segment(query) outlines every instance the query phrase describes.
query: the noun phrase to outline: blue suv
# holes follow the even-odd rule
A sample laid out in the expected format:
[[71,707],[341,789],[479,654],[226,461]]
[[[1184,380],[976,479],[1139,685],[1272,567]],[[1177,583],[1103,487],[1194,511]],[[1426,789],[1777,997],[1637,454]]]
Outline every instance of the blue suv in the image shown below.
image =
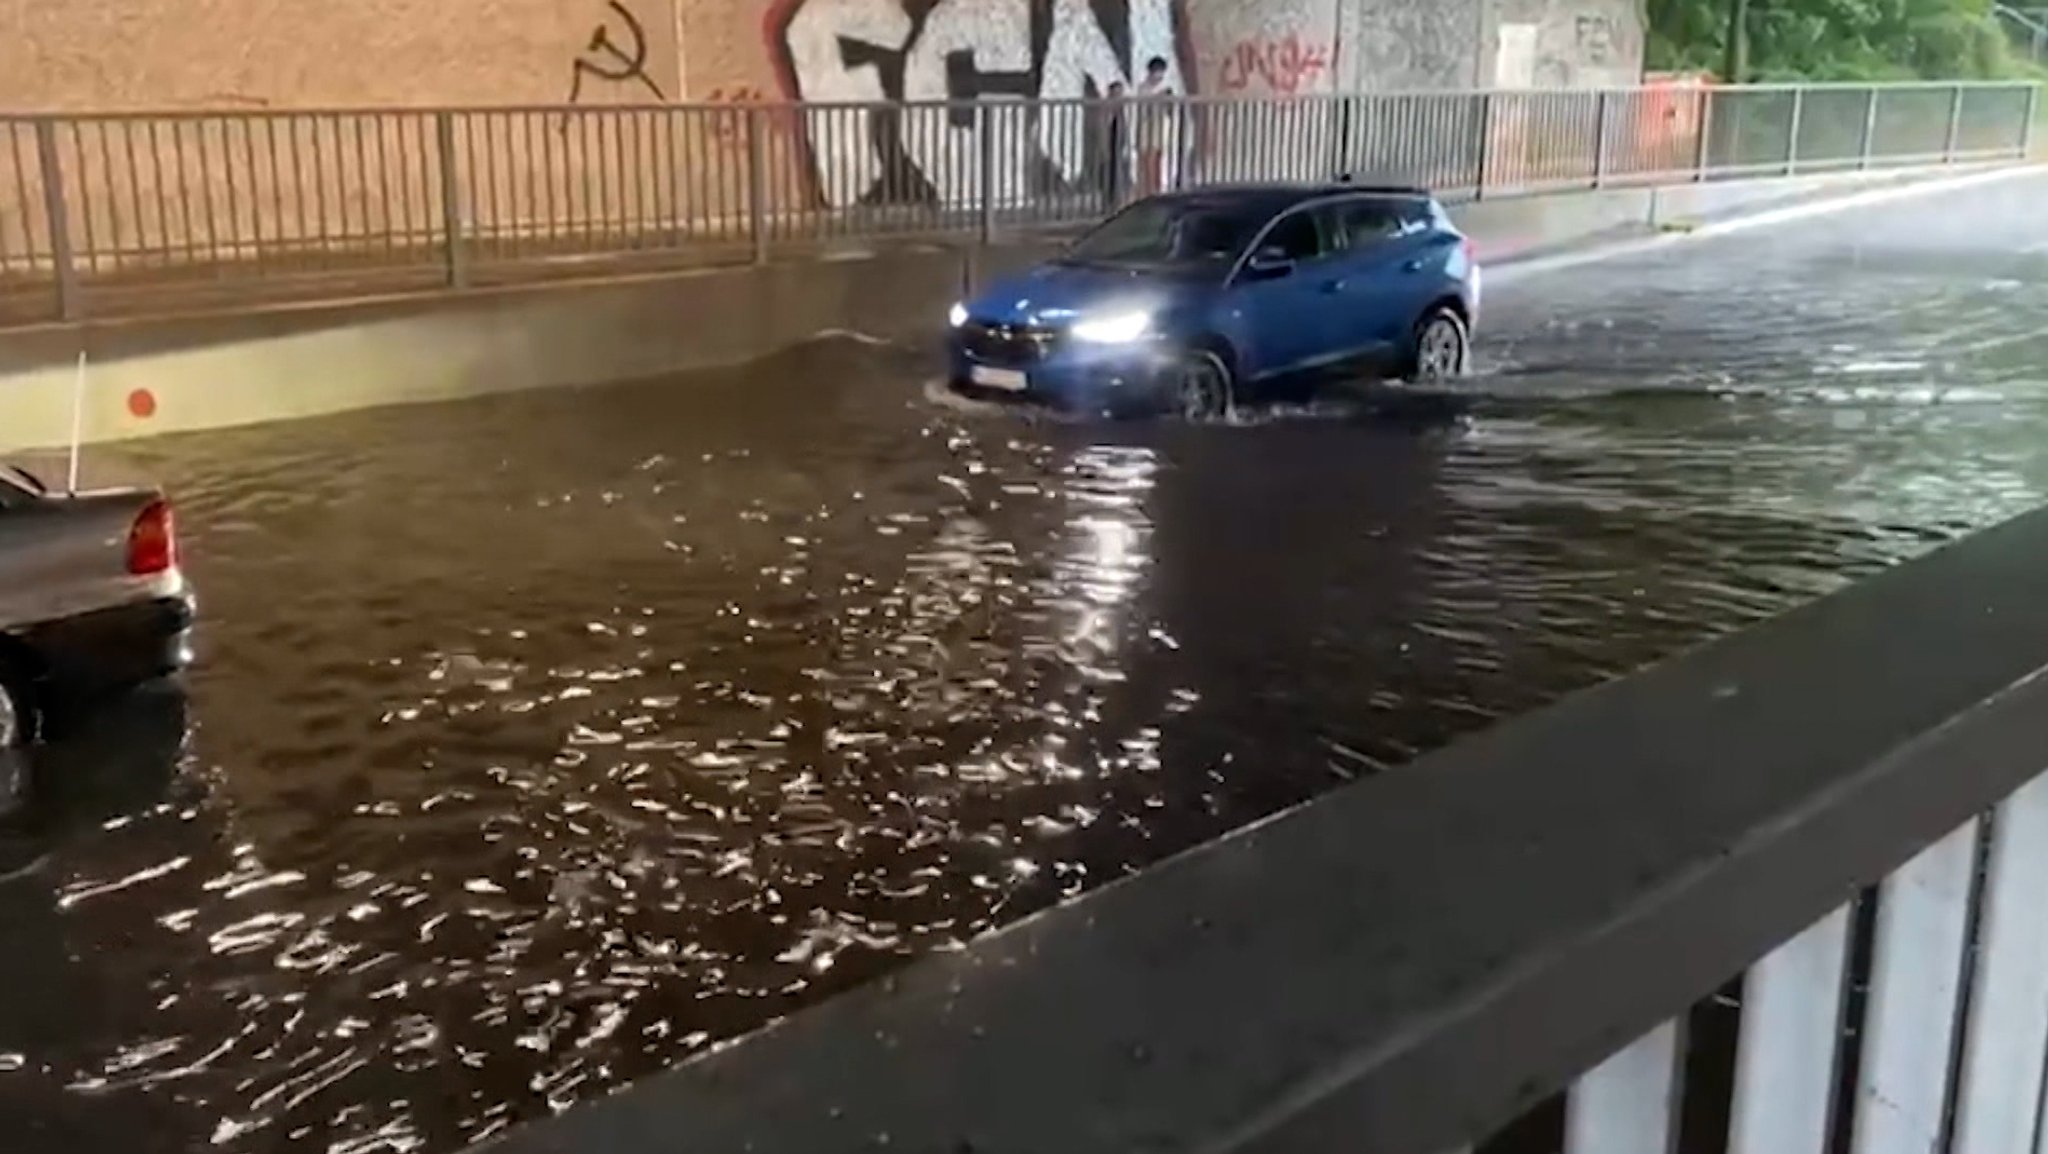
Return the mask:
[[1172,411],[1197,419],[1223,415],[1239,401],[1301,399],[1334,378],[1368,376],[1443,385],[1464,374],[1480,301],[1480,271],[1469,242],[1425,189],[1333,184],[1217,187],[1145,198],[1116,213],[1053,259],[953,307],[949,320],[949,379],[953,388],[969,395],[1030,400],[1076,411],[1112,414]]

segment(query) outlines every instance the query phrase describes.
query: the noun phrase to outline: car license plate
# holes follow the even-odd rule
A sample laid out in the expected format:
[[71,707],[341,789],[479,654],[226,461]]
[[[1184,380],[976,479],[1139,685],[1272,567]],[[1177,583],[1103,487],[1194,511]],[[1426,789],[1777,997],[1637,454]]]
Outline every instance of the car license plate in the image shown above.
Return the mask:
[[1028,379],[1027,374],[1023,371],[976,364],[970,368],[970,378],[973,383],[987,387],[1012,391],[1022,391],[1027,387]]

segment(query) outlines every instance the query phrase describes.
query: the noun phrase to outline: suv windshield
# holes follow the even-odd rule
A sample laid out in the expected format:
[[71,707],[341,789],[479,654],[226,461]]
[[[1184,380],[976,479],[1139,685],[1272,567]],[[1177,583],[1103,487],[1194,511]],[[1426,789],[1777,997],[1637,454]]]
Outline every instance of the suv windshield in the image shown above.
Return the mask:
[[1271,214],[1240,203],[1178,199],[1161,199],[1138,203],[1113,217],[1075,243],[1062,258],[1065,263],[1131,267],[1187,269],[1226,264],[1235,259]]

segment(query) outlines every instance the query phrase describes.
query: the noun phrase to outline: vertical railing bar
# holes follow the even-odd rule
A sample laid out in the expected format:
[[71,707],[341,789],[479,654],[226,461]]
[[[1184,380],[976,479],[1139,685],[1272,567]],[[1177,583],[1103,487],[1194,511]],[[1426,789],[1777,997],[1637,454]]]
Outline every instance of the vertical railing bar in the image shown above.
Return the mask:
[[1697,137],[1693,162],[1692,181],[1696,183],[1704,182],[1713,157],[1711,140],[1714,129],[1715,102],[1715,88],[1705,84],[1698,86],[1698,111],[1696,129]]
[[293,238],[294,247],[301,250],[311,244],[312,232],[307,226],[306,215],[307,202],[301,146],[300,119],[294,115],[285,120],[287,131],[287,138],[291,146],[292,196],[296,227]]
[[2033,136],[2035,121],[2039,114],[2042,85],[2038,83],[2027,86],[2023,117],[2021,124],[2018,151],[2018,158],[2023,159],[2030,157],[2033,149]]
[[1595,96],[1594,122],[1595,150],[1591,187],[1598,190],[1605,183],[1609,164],[1609,146],[1608,142],[1610,109],[1609,104],[1609,91],[1603,88]]
[[27,180],[28,165],[23,156],[21,122],[9,120],[6,124],[8,150],[14,177],[16,202],[23,210],[21,228],[25,263],[23,271],[32,275],[35,271],[40,252],[29,207],[33,202]]
[[379,112],[373,118],[377,175],[377,191],[385,243],[384,248],[387,254],[393,253],[398,244],[398,226],[393,211],[393,185],[389,160],[388,133],[389,124],[387,114]]
[[1850,908],[1844,905],[1768,954],[1744,977],[1728,1154],[1826,1154],[1834,1108],[1846,989]]
[[1964,1046],[1956,1097],[1955,1132],[1950,1154],[1996,1154],[2034,1149],[2048,1037],[2048,904],[2041,900],[2041,890],[2048,887],[2048,773],[2017,790],[1998,807],[1990,824],[1976,956],[1963,1034]]
[[757,104],[745,108],[748,186],[748,227],[753,249],[753,262],[759,265],[768,261],[768,245],[766,211],[766,158],[764,108]]
[[994,102],[984,99],[975,101],[974,120],[978,127],[979,202],[978,237],[980,244],[986,247],[993,241],[996,206],[996,133],[999,127],[995,115]]
[[75,191],[83,242],[82,258],[86,269],[96,273],[102,271],[100,263],[100,247],[97,241],[94,223],[92,184],[88,170],[86,147],[79,122],[69,122],[71,141],[70,155],[78,161],[77,170],[78,181]]
[[330,266],[334,255],[330,239],[327,205],[326,169],[321,130],[322,118],[314,114],[306,119],[312,154],[314,208],[319,245],[317,249],[321,264]]
[[1800,157],[1800,140],[1804,117],[1804,89],[1794,89],[1788,120],[1787,146],[1784,173],[1787,176],[1795,175]]
[[1564,1154],[1672,1154],[1677,1141],[1686,1031],[1683,1016],[1666,1021],[1578,1079],[1567,1095]]
[[126,119],[117,122],[121,130],[125,160],[124,172],[128,186],[130,206],[133,216],[133,222],[141,247],[147,248],[149,231],[140,188],[142,176],[136,148],[136,122]]
[[461,113],[461,170],[467,177],[455,185],[461,194],[461,202],[455,219],[463,226],[450,234],[459,237],[468,259],[487,256],[483,237],[487,236],[489,171],[487,167],[479,163],[477,141],[480,124],[484,133],[488,132],[491,115],[488,109]]
[[274,238],[280,253],[288,253],[290,240],[287,235],[287,214],[284,203],[285,187],[279,155],[277,132],[278,116],[265,115],[264,120],[271,180],[271,195]]
[[371,220],[372,190],[370,184],[369,152],[364,135],[364,122],[367,117],[374,117],[374,113],[353,113],[346,117],[355,141],[356,163],[353,182],[343,190],[345,203],[352,200],[358,202],[358,215],[362,230],[358,241],[366,253],[372,249],[378,239],[378,230]]
[[[511,191],[503,187],[504,178],[509,175],[500,162],[498,139],[501,125],[508,140],[502,154],[510,154],[510,113],[493,110],[482,113],[482,163],[483,183],[488,187],[488,217],[474,229],[480,253],[487,253],[493,259],[501,259],[503,255],[500,246],[507,231],[507,220],[504,212],[505,202]],[[476,183],[477,159],[472,157],[472,184]]]
[[[93,135],[97,141],[103,176],[108,191],[105,199],[111,249],[110,256],[113,266],[118,268],[125,251],[120,205],[119,186],[109,137],[111,130],[121,121],[102,121],[93,123]],[[85,157],[81,156],[81,173],[86,168]],[[82,189],[90,184],[81,177]]]
[[1857,160],[1858,171],[1867,170],[1871,167],[1873,149],[1878,119],[1880,89],[1874,85],[1870,88],[1867,98]]
[[1942,153],[1942,162],[1947,165],[1956,163],[1962,112],[1966,89],[1962,84],[1952,86],[1949,114]]
[[1882,882],[1854,1107],[1851,1154],[1902,1154],[1940,1149],[1950,1088],[1949,1071],[1962,992],[1962,971],[1980,822],[1971,820],[1926,850]]
[[[244,120],[242,133],[243,157],[247,182],[247,197],[250,208],[250,261],[259,272],[265,268],[266,262],[263,227],[264,221],[260,194],[261,176],[255,141],[257,123],[254,119]],[[387,234],[389,229],[387,213]]]
[[1479,96],[1478,137],[1478,165],[1473,192],[1473,200],[1484,200],[1491,171],[1495,164],[1493,134],[1493,123],[1495,108],[1495,95],[1490,92],[1483,92]]

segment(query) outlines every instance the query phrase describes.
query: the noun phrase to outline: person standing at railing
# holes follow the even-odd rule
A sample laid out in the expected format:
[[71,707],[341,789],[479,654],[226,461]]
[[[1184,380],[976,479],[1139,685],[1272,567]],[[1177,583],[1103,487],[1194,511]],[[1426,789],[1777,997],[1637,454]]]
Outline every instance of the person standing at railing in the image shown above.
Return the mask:
[[1148,63],[1146,76],[1138,88],[1136,136],[1137,186],[1140,195],[1151,195],[1174,187],[1177,182],[1180,134],[1178,92],[1170,79],[1168,61],[1155,55]]

